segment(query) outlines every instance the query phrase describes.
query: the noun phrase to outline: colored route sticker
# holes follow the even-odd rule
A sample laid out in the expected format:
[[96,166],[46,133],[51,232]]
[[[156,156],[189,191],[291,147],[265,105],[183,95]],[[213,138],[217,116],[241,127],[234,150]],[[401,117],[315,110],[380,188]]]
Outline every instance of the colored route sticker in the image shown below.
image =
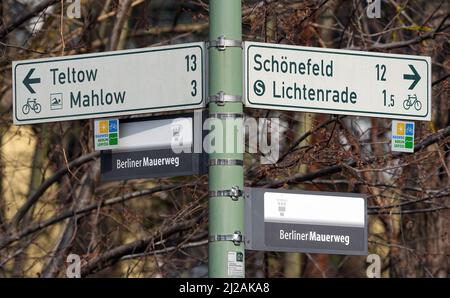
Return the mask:
[[414,153],[414,130],[415,126],[414,122],[403,121],[393,120],[392,124],[391,151]]
[[113,149],[118,147],[119,143],[119,119],[102,119],[100,120],[94,120],[94,138],[95,150],[108,150]]

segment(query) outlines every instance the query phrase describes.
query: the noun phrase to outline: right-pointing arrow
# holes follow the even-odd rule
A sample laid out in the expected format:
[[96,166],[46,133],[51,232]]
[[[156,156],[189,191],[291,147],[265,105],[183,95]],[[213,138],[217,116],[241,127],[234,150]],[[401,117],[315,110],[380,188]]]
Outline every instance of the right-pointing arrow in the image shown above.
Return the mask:
[[403,77],[406,80],[414,80],[408,89],[410,90],[414,89],[414,88],[420,80],[421,78],[419,74],[416,69],[415,69],[413,65],[409,64],[410,69],[412,70],[413,74],[404,74]]
[[31,68],[28,73],[25,78],[24,77],[23,83],[28,90],[33,94],[35,93],[35,91],[31,86],[31,84],[41,83],[41,79],[39,78],[31,78],[31,75],[34,73],[35,69],[36,68]]

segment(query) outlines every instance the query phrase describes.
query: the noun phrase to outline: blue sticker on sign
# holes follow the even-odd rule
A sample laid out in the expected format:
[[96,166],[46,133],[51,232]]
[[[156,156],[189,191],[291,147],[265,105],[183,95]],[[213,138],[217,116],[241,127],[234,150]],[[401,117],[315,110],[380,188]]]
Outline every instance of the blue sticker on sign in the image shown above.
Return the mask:
[[110,134],[112,132],[117,132],[118,125],[117,121],[118,122],[117,120],[109,120],[109,130]]
[[406,123],[405,134],[407,136],[413,136],[414,134],[414,123]]

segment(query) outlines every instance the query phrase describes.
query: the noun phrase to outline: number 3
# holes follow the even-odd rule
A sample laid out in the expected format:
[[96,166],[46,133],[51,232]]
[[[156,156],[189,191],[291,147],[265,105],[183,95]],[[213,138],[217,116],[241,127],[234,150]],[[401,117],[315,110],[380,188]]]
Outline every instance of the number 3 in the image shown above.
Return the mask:
[[197,94],[197,82],[196,80],[192,80],[191,83],[192,89],[191,94],[194,98]]

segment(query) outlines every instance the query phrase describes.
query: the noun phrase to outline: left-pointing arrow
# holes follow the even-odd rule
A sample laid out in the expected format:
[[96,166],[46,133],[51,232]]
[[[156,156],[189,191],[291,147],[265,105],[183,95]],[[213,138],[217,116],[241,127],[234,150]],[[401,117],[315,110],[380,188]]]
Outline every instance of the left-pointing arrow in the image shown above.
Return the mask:
[[28,73],[25,78],[24,77],[23,83],[28,90],[33,94],[36,93],[34,89],[31,86],[31,84],[41,83],[41,79],[39,78],[31,78],[31,77],[35,70],[35,68],[31,68]]

